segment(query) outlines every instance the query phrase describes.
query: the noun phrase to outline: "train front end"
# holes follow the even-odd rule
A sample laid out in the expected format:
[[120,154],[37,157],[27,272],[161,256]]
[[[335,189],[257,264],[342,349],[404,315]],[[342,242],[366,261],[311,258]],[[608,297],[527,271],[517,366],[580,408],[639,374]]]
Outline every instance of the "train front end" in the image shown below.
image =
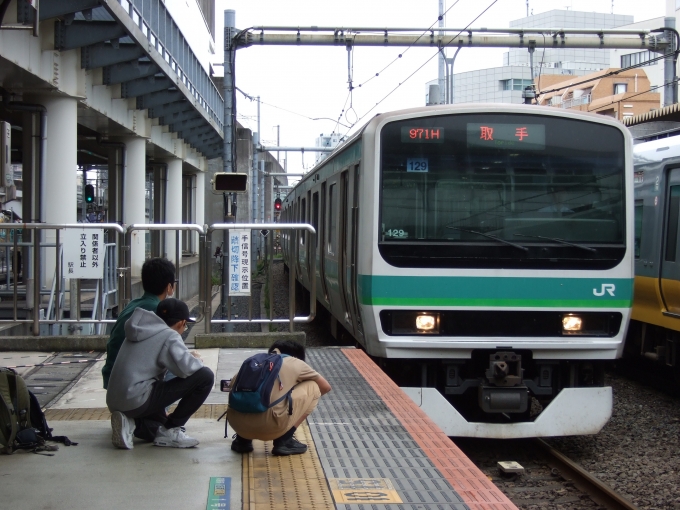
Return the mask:
[[503,105],[488,106],[424,108],[379,116],[364,131],[363,177],[360,199],[358,293],[364,325],[364,345],[425,406],[440,414],[450,436],[519,437],[597,433],[608,420],[612,409],[612,389],[604,385],[604,365],[621,355],[632,302],[633,272],[633,240],[631,139],[623,126],[611,119],[547,108]]

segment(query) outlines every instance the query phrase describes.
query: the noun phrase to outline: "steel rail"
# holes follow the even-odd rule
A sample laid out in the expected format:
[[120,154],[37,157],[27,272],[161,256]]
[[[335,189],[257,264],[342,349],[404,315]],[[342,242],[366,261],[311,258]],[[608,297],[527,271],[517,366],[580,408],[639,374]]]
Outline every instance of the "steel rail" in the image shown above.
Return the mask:
[[640,510],[635,505],[626,498],[598,479],[573,461],[541,439],[536,438],[535,442],[544,452],[550,456],[553,463],[565,478],[571,479],[578,488],[586,493],[597,503],[603,506],[609,510]]

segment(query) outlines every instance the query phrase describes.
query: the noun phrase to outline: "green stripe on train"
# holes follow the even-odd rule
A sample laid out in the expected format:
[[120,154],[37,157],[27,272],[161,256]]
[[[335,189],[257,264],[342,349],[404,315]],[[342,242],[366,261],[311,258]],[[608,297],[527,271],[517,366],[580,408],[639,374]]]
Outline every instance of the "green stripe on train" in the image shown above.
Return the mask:
[[359,275],[359,296],[361,304],[388,306],[477,306],[500,307],[550,307],[623,308],[632,306],[633,279],[571,278],[470,277],[427,277],[405,276],[381,276]]

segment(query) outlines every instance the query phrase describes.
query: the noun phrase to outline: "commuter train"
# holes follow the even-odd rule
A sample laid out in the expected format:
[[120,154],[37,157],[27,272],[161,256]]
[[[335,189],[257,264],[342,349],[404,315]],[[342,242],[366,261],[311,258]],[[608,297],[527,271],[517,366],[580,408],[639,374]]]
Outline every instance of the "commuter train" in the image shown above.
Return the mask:
[[629,333],[626,343],[626,354],[641,356],[657,361],[671,370],[680,382],[680,360],[677,355],[680,344],[680,238],[678,234],[680,214],[680,137],[675,136],[638,144],[634,148],[634,165],[635,269],[634,302]]
[[612,415],[612,391],[604,385],[604,364],[621,356],[633,299],[633,183],[632,138],[624,126],[612,118],[554,108],[523,105],[478,104],[425,107],[379,114],[301,179],[284,200],[281,222],[313,224],[318,235],[288,235],[283,241],[286,266],[294,265],[298,284],[307,289],[314,277],[318,302],[330,312],[332,327],[342,326],[371,357],[399,383],[450,436],[509,437],[549,436],[597,433]]

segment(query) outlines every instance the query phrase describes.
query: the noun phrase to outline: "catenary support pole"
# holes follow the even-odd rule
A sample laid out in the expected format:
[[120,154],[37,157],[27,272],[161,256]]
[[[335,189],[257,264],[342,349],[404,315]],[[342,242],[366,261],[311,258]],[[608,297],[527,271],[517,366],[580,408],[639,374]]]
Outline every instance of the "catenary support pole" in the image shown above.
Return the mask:
[[[235,10],[224,10],[224,78],[223,82],[224,114],[224,131],[223,166],[224,172],[235,172],[235,167],[233,158],[235,151],[233,101],[234,87],[233,64],[234,52],[232,48],[232,40],[236,32],[235,26]],[[222,271],[221,304],[221,317],[225,319],[228,305],[228,268],[227,258],[223,256]],[[229,223],[230,209],[230,202],[225,195],[224,202],[224,221]],[[228,251],[229,230],[223,230],[223,246],[224,254]]]

